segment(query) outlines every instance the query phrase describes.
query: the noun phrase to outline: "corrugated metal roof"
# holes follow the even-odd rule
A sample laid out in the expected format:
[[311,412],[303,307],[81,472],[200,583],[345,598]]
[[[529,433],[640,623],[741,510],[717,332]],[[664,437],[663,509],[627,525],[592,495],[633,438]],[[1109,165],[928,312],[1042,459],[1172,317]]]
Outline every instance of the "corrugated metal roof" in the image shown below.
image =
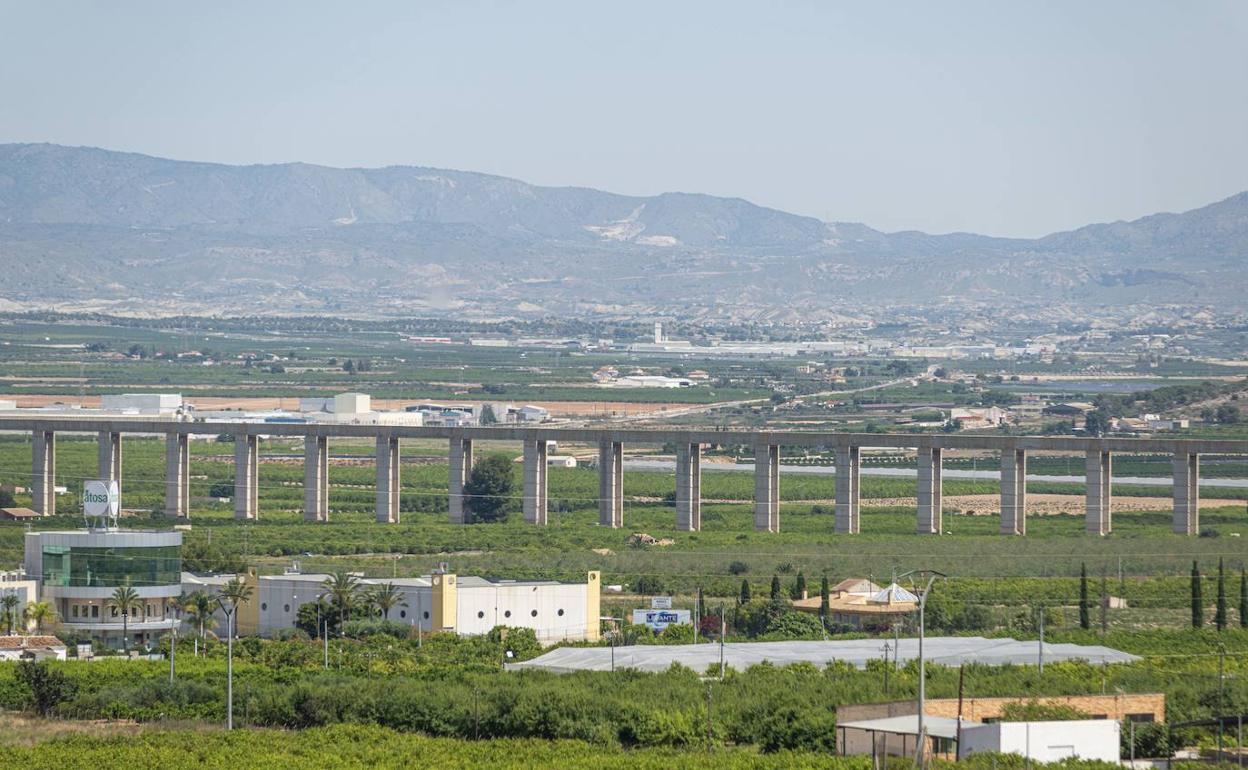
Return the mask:
[[[903,715],[893,717],[837,723],[837,727],[913,736],[918,734],[918,715]],[[954,739],[958,738],[958,720],[953,718],[925,715],[923,729],[931,737]],[[962,727],[979,726],[979,722],[963,720]]]

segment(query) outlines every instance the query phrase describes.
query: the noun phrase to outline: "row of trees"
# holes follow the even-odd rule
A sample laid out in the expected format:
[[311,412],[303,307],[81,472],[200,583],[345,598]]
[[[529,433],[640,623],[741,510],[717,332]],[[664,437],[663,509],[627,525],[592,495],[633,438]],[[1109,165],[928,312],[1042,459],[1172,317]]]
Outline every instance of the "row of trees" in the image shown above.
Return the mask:
[[[1193,560],[1190,576],[1190,602],[1191,622],[1192,628],[1202,628],[1205,624],[1207,606],[1203,597],[1203,578],[1197,561]],[[1224,631],[1229,624],[1228,601],[1224,563],[1220,557],[1217,570],[1214,624],[1218,631]],[[1086,563],[1081,568],[1079,591],[1079,618],[1081,629],[1091,628],[1091,604]],[[1238,611],[1238,620],[1241,628],[1248,628],[1248,571],[1241,570],[1239,582]],[[1103,609],[1107,607],[1109,597],[1105,585],[1106,580],[1102,575],[1101,604]],[[1104,615],[1102,611],[1102,624],[1104,624]]]

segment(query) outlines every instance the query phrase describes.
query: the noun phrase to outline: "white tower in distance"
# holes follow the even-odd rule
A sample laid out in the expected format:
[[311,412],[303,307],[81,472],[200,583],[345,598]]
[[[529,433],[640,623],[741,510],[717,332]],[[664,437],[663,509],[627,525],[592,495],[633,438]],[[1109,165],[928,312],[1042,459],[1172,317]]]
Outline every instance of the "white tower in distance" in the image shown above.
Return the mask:
[[654,344],[661,344],[663,341],[663,337],[662,322],[657,320],[654,324]]

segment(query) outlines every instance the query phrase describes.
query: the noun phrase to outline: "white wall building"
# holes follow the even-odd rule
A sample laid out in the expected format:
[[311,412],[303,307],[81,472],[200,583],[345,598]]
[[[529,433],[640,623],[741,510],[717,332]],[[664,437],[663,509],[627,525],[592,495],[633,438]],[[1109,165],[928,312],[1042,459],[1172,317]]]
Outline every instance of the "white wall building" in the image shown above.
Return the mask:
[[[493,581],[478,577],[436,574],[413,578],[359,579],[363,590],[379,584],[393,584],[403,596],[400,605],[390,610],[389,619],[428,632],[444,631],[467,635],[485,634],[498,625],[533,629],[539,641],[549,643],[566,640],[597,640],[599,632],[599,572],[588,572],[586,583],[561,583],[553,581]],[[253,600],[239,610],[238,633],[270,636],[295,626],[300,606],[316,603],[325,593],[324,584],[329,575],[290,573],[270,576],[246,576],[258,588]],[[186,592],[203,591],[216,594],[233,575],[199,576],[183,572],[181,589]],[[219,615],[218,627],[224,629],[224,615]]]
[[1059,762],[1076,756],[1080,759],[1116,763],[1120,762],[1120,722],[1110,719],[1062,721],[1000,722],[962,727],[958,753],[960,758],[978,752],[1012,753],[1042,763]]

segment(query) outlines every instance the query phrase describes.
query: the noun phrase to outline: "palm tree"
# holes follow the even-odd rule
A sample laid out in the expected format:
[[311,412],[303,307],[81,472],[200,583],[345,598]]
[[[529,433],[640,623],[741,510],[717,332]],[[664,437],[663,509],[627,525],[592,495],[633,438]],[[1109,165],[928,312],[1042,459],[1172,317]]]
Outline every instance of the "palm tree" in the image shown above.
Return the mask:
[[216,620],[213,614],[216,608],[213,598],[203,591],[196,591],[179,600],[182,611],[186,612],[193,620],[201,639],[205,638],[206,630],[216,624]]
[[[253,586],[247,583],[243,578],[235,577],[227,582],[221,590],[221,599],[231,604],[231,617],[235,616],[239,605],[250,601],[254,590]],[[227,629],[227,633],[233,636],[231,629]],[[234,628],[236,628],[236,618],[235,619]]]
[[47,601],[42,601],[33,603],[27,605],[24,611],[24,614],[27,624],[34,623],[37,632],[41,634],[43,631],[43,626],[46,621],[56,616],[51,606]]
[[384,583],[376,586],[370,593],[369,600],[371,605],[382,615],[384,620],[388,620],[388,611],[397,606],[407,607],[407,603],[403,601],[403,595],[400,589],[392,583]]
[[128,651],[128,618],[131,611],[139,609],[142,605],[142,601],[137,592],[130,584],[129,579],[121,585],[117,587],[107,601],[107,606],[121,614],[123,622],[123,650]]
[[14,630],[14,624],[17,612],[16,608],[19,601],[18,597],[15,592],[7,592],[0,599],[0,604],[3,608],[8,627],[8,634],[13,636]]
[[356,603],[360,588],[358,579],[355,575],[344,572],[339,572],[332,574],[324,580],[322,586],[325,592],[331,599],[333,604],[339,609],[342,621],[348,620],[352,606]]

